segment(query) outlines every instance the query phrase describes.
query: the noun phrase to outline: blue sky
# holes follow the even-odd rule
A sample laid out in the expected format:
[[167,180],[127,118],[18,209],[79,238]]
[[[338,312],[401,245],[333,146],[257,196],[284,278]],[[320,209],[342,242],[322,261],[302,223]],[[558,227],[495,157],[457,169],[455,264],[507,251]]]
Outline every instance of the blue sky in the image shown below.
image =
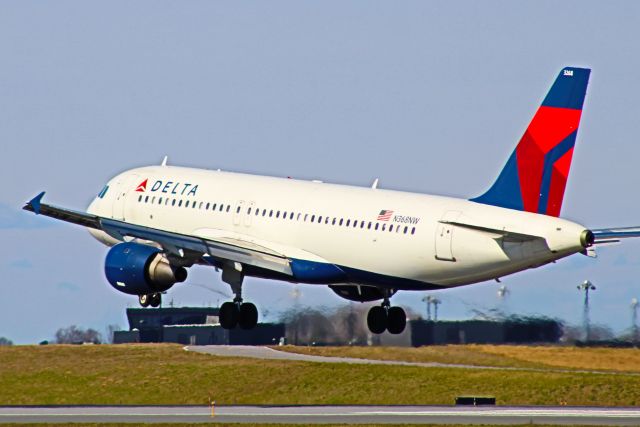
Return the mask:
[[[640,225],[640,203],[637,196],[640,113],[639,61],[640,3],[572,1],[513,2],[509,1],[306,2],[294,1],[258,2],[167,1],[61,2],[8,1],[0,3],[0,235],[0,334],[23,344],[51,338],[57,329],[72,324],[103,329],[112,322],[125,326],[124,307],[136,305],[136,299],[116,292],[105,282],[102,269],[106,249],[78,227],[33,217],[18,210],[25,201],[44,189],[50,202],[82,210],[110,177],[125,169],[160,162],[165,154],[173,164],[368,185],[379,176],[380,187],[465,197],[478,196],[493,182],[559,70],[568,65],[593,68],[562,216],[592,227]],[[582,302],[575,286],[588,277],[598,288],[593,297],[592,319],[620,331],[630,324],[630,298],[640,296],[640,241],[602,249],[596,261],[578,255],[553,265],[504,278],[511,292],[501,307],[512,313],[552,315],[579,324]],[[496,282],[440,292],[442,318],[466,318],[475,307],[486,310],[499,306]],[[203,287],[229,292],[213,269],[195,268],[188,283],[174,287],[166,300],[189,305],[216,304],[225,298]],[[292,288],[289,284],[249,279],[244,292],[270,320],[287,306]],[[301,304],[332,307],[344,303],[327,288],[301,285]],[[421,293],[402,292],[393,298],[396,303],[424,312]]]

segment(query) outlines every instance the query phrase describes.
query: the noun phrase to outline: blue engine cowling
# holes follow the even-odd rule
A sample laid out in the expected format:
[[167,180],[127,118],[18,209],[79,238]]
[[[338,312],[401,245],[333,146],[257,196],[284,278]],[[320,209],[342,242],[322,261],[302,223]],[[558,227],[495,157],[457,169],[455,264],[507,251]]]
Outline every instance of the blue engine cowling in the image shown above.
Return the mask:
[[118,291],[133,295],[143,295],[165,291],[178,282],[186,281],[187,273],[186,268],[173,266],[157,247],[127,242],[115,245],[108,252],[105,263],[105,274],[109,283]]

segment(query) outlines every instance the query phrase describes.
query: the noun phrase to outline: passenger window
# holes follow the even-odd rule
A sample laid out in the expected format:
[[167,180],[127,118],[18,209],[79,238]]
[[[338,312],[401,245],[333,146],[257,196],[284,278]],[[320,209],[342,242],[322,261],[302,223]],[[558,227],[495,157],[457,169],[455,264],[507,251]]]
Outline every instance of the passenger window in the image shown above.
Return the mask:
[[241,208],[239,205],[236,210],[236,213],[240,213]]
[[273,215],[273,210],[270,210],[269,215],[269,217],[272,217]]
[[318,219],[318,223],[321,223],[322,221],[322,216],[319,216]]
[[390,225],[389,227],[389,231],[392,232],[393,230],[393,225]]
[[140,195],[138,199],[138,202],[141,202],[142,198],[142,195]]
[[204,202],[200,202],[199,207],[199,209],[202,209]]
[[283,211],[283,217],[282,215],[283,219],[286,219],[287,215],[287,214],[286,210],[284,213]]
[[247,211],[247,214],[250,215],[251,213],[252,208],[250,206]]
[[276,213],[276,218],[279,218],[280,214],[280,213],[279,209]]
[[372,226],[372,224],[373,223],[369,222],[367,228],[368,229],[370,230]]
[[361,221],[360,227],[361,229],[364,228],[365,222],[366,221]]
[[329,219],[331,219],[327,216],[326,218],[325,216],[325,224],[326,226],[329,222]]
[[346,227],[349,227],[350,223],[350,219],[347,219],[346,223]]
[[315,220],[315,215],[312,215],[311,220],[312,224]]
[[376,223],[375,226],[375,227],[376,232],[379,228],[379,223]]
[[412,227],[411,234],[414,235],[415,233],[415,229],[416,231],[415,227]]
[[158,204],[162,204],[162,202],[163,198],[161,196],[158,200]]
[[306,222],[308,217],[308,214],[305,214],[304,217],[304,222]]
[[298,213],[297,216],[297,220],[299,221],[301,217],[301,213]]
[[217,205],[215,202],[212,207],[212,210],[215,211],[217,206]]
[[185,203],[185,207],[188,208],[189,206],[189,201],[186,201]]
[[292,220],[293,220],[294,216],[294,213],[292,212],[291,211],[289,219]]
[[207,202],[205,208],[207,210],[209,210],[210,206],[210,202]]
[[149,196],[146,196],[145,199],[145,203],[147,203],[149,199]]
[[181,207],[182,205],[182,200],[179,200],[178,205],[178,207]]
[[342,217],[339,221],[339,226],[342,226],[343,224],[343,219]]
[[335,216],[332,220],[332,225],[335,225],[336,223],[336,218]]
[[386,229],[386,224],[382,224],[382,229],[380,230],[385,231]]
[[230,210],[230,205],[227,205],[226,210],[226,212],[229,212]]
[[221,203],[219,206],[219,212],[222,212],[224,207],[223,203],[222,205]]
[[172,199],[172,206],[175,206],[176,202],[176,199]]
[[354,220],[353,225],[354,228],[358,227],[357,226],[357,222],[358,224],[357,220]]
[[194,201],[192,203],[192,208],[195,209],[197,205],[197,203],[198,202]]

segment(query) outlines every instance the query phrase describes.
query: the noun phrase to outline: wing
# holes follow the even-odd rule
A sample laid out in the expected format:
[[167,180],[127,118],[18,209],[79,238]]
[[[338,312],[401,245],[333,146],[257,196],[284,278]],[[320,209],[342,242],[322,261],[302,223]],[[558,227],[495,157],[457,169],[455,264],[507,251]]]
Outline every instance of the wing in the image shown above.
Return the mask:
[[590,230],[593,232],[595,239],[594,244],[598,244],[613,243],[618,242],[622,239],[629,238],[640,237],[640,227],[625,227],[621,228],[611,228]]
[[162,230],[111,219],[87,213],[45,204],[41,202],[45,193],[43,192],[26,204],[23,209],[39,215],[43,215],[64,221],[103,231],[118,240],[140,239],[155,242],[161,246],[167,252],[179,257],[187,256],[210,263],[206,258],[209,257],[215,260],[237,262],[292,276],[290,261],[286,256],[273,250],[256,244],[228,238],[222,239],[205,238]]

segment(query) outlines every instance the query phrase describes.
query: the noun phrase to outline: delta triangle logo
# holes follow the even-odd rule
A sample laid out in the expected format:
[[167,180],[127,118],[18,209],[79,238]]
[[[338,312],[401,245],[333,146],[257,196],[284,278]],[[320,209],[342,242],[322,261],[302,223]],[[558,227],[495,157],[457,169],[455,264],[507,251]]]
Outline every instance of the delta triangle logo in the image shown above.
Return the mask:
[[146,179],[138,185],[135,191],[138,192],[145,192],[147,187],[148,179]]

